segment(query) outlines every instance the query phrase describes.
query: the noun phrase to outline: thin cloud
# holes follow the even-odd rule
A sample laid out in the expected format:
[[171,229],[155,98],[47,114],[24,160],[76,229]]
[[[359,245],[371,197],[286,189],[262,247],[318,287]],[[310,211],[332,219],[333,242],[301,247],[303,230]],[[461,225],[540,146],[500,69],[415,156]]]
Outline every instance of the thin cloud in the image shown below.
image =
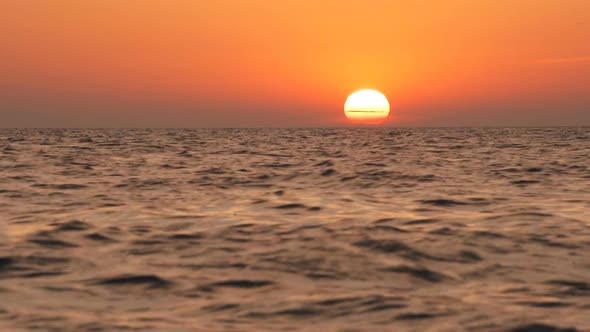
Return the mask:
[[379,111],[363,110],[348,110],[345,112],[362,113],[385,113],[385,111]]
[[555,64],[576,63],[590,63],[590,56],[583,56],[579,57],[572,57],[558,58],[554,58],[542,59],[535,61],[535,63],[542,64]]

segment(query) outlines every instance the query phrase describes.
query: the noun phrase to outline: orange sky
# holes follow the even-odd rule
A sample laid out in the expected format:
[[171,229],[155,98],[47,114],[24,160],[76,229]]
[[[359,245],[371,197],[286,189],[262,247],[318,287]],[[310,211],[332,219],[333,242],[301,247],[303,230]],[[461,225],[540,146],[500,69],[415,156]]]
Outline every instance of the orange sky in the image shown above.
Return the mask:
[[394,126],[485,125],[590,125],[590,0],[460,0],[402,1],[380,0],[128,0],[20,0],[1,2],[0,10],[0,126],[186,126],[190,127],[325,126],[347,125],[341,108],[348,94],[362,88],[377,88],[389,97],[393,112],[385,124]]

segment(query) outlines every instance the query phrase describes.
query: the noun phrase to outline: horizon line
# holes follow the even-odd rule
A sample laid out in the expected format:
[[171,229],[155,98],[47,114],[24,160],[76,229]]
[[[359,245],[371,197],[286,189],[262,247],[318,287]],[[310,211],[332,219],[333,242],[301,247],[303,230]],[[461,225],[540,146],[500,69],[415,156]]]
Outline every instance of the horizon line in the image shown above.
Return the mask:
[[354,124],[356,125],[338,126],[295,126],[291,127],[287,126],[268,126],[252,127],[248,126],[242,127],[218,127],[214,126],[210,127],[157,127],[153,126],[137,127],[61,127],[0,127],[0,130],[27,130],[36,129],[40,130],[44,129],[63,130],[91,130],[114,129],[124,130],[127,129],[144,130],[149,129],[159,129],[163,130],[168,129],[195,130],[218,129],[360,129],[426,129],[458,129],[462,128],[477,129],[496,129],[525,128],[530,129],[569,128],[586,128],[590,129],[590,124],[580,125],[553,125],[549,126],[529,125],[476,125],[472,126],[460,125],[455,126],[451,125],[441,126],[402,126],[372,125],[370,124],[364,125]]

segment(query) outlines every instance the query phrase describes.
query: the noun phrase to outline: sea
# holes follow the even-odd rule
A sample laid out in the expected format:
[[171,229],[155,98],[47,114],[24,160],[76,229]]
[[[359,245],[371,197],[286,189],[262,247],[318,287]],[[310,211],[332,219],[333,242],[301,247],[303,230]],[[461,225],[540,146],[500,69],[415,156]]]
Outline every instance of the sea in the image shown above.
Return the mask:
[[355,128],[263,129],[0,129],[0,331],[98,332],[103,331],[343,331],[440,331],[565,332],[590,331],[590,128]]

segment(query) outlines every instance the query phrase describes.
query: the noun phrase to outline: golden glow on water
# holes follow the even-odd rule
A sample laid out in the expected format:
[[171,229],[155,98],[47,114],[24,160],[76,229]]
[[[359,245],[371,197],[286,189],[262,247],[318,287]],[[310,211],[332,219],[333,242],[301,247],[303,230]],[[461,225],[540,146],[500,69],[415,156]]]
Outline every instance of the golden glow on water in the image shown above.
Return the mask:
[[375,124],[381,123],[388,117],[390,110],[390,105],[386,97],[381,93],[375,90],[365,89],[352,93],[346,100],[344,107],[345,114],[348,120],[354,123]]

